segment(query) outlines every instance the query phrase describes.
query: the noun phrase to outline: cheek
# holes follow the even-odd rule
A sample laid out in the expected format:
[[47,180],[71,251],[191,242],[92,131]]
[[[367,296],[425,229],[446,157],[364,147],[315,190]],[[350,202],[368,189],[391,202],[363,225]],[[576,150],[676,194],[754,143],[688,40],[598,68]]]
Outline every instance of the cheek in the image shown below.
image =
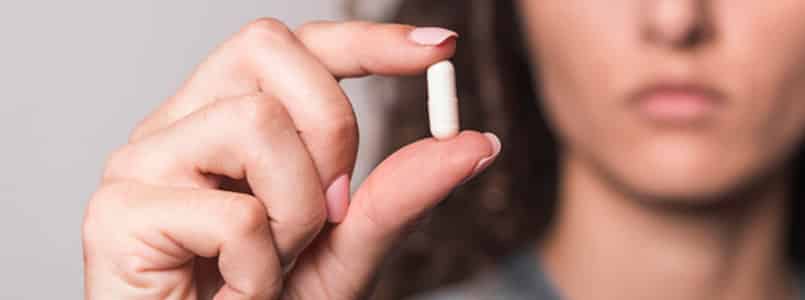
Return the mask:
[[606,133],[617,132],[625,126],[617,122],[623,112],[618,109],[624,95],[628,93],[628,87],[636,85],[641,63],[634,58],[640,52],[638,17],[640,8],[639,1],[570,1],[540,1],[538,5],[523,4],[528,23],[530,42],[533,50],[545,102],[543,106],[557,131],[570,144],[582,143],[595,144],[597,138],[605,139]]
[[611,89],[623,86],[624,76],[618,76],[617,72],[629,67],[629,61],[633,61],[634,52],[639,46],[634,36],[639,35],[637,23],[639,8],[633,1],[571,1],[544,1],[537,5],[528,6],[526,13],[529,36],[543,86],[549,93],[562,98],[578,98],[589,99],[599,95],[613,94]]
[[778,0],[772,4],[762,1],[729,1],[723,0],[718,2],[719,9],[713,12],[717,25],[721,30],[719,47],[706,62],[708,69],[717,71],[711,75],[718,78],[736,104],[735,109],[724,122],[733,136],[746,139],[746,143],[760,144],[760,156],[783,156],[799,147],[802,134],[805,130],[805,20],[801,12],[805,11],[805,1],[795,0]]

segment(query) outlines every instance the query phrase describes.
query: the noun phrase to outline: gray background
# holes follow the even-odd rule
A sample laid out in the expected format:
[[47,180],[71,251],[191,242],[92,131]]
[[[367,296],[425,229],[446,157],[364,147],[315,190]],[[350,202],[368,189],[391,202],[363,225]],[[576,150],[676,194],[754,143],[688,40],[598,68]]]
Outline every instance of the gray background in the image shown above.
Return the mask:
[[[163,1],[153,0],[125,1],[50,1],[0,1],[0,88],[3,104],[0,108],[0,131],[5,141],[0,149],[0,165],[5,171],[0,174],[0,234],[2,241],[0,252],[0,299],[80,299],[83,291],[80,227],[85,203],[97,184],[103,161],[109,152],[125,142],[128,133],[139,120],[172,93],[198,62],[217,44],[250,20],[262,16],[274,16],[294,27],[310,19],[343,19],[341,0],[301,0],[287,1],[265,0],[220,1],[204,0]],[[374,162],[376,138],[383,129],[377,125],[380,102],[370,100],[364,90],[367,80],[357,80],[344,83],[356,106],[362,133],[361,158],[357,176],[361,177]],[[386,1],[370,0],[365,12],[376,17],[384,13]]]

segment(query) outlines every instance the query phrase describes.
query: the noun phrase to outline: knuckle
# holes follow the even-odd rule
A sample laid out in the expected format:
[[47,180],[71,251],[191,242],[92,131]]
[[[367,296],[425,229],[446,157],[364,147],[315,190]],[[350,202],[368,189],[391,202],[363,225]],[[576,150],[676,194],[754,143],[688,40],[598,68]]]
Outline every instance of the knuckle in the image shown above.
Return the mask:
[[[355,210],[360,213],[367,222],[379,232],[387,232],[393,229],[395,225],[390,223],[389,220],[377,217],[379,214],[377,207],[377,201],[357,201]],[[373,185],[369,184],[364,187],[360,192],[365,192],[365,199],[383,199],[375,197],[376,193]]]
[[337,22],[331,21],[311,21],[304,24],[298,27],[295,31],[296,35],[300,40],[305,41],[315,36],[316,32],[320,32],[322,28],[334,25]]
[[314,232],[319,230],[325,223],[327,219],[327,213],[326,209],[323,205],[321,206],[316,206],[304,211],[304,212],[296,215],[289,221],[290,225],[299,228],[303,231],[308,232]]
[[272,226],[276,228],[277,232],[291,232],[300,236],[309,236],[319,232],[323,227],[327,220],[327,211],[322,201],[321,200],[322,206],[317,206],[303,207],[291,212],[286,212],[283,214],[275,214],[271,217],[276,220],[276,224]]
[[350,140],[357,140],[358,136],[358,126],[356,118],[354,114],[350,112],[339,117],[332,119],[329,127],[326,131],[328,136],[332,136],[333,138],[341,141]]
[[109,211],[115,209],[112,207],[126,200],[132,188],[127,183],[120,182],[101,185],[91,197],[85,209],[85,213],[82,225],[82,241],[85,246],[89,248],[97,244],[104,234],[103,228],[110,226]]
[[253,137],[263,137],[279,128],[288,127],[292,127],[288,113],[284,106],[280,103],[266,96],[260,95],[243,98],[231,104],[227,114],[234,117],[238,123],[241,131],[245,132]]
[[154,151],[152,146],[146,143],[137,143],[135,144],[127,144],[115,150],[109,155],[103,168],[102,177],[103,181],[116,181],[128,178],[150,178],[155,176],[160,169],[152,168],[147,170],[144,166],[164,166],[162,163],[164,160],[163,156],[164,152]]
[[143,278],[143,273],[153,265],[147,258],[141,255],[127,254],[117,256],[116,269],[117,273],[121,280],[133,286],[143,286],[147,284],[147,280]]
[[221,104],[222,116],[229,117],[233,117],[237,119],[251,121],[257,118],[257,110],[261,101],[260,101],[254,97],[244,97],[242,98],[235,99],[228,101],[222,101]]
[[319,122],[313,125],[313,128],[308,128],[301,133],[306,136],[314,136],[316,141],[326,145],[339,145],[337,152],[330,152],[336,155],[341,156],[345,155],[347,156],[354,155],[359,139],[359,130],[357,121],[354,114],[350,113],[341,114],[335,117],[328,117],[327,122]]
[[[408,235],[421,229],[421,224],[429,222],[433,213],[432,210],[416,210],[409,207],[400,207],[393,213],[387,210],[386,206],[378,205],[379,201],[360,201],[355,203],[354,211],[362,217],[373,229],[378,238],[400,238]],[[366,193],[360,196],[366,199],[382,199],[382,193],[375,190],[373,185],[367,185],[358,192]]]
[[254,45],[261,45],[266,42],[271,43],[285,43],[292,42],[296,39],[294,34],[287,25],[277,19],[271,18],[260,18],[249,23],[241,30],[240,35],[247,44]]
[[132,164],[131,162],[133,158],[132,150],[132,146],[130,144],[119,148],[113,151],[108,157],[105,163],[103,174],[103,178],[106,179],[115,178],[121,176],[126,173],[129,168]]
[[269,225],[268,220],[268,216],[265,208],[259,200],[253,197],[245,195],[234,195],[228,202],[228,213],[233,221],[230,225],[230,230],[235,234],[240,236],[245,235],[250,235],[254,233],[267,231]]
[[103,212],[110,208],[109,204],[125,204],[126,200],[130,197],[134,188],[131,183],[120,181],[116,181],[103,184],[95,192],[89,201],[87,215],[97,216],[103,214]]

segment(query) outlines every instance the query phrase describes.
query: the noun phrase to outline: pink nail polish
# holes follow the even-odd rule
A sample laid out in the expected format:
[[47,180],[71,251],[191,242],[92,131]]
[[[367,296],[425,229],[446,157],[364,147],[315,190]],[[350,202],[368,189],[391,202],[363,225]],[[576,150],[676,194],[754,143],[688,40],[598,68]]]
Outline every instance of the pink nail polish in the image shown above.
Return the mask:
[[502,149],[502,145],[498,137],[491,133],[483,133],[487,138],[492,146],[493,152],[491,155],[480,160],[475,167],[472,174],[461,183],[463,184],[474,178],[488,168],[495,160],[498,156]]
[[411,31],[409,35],[409,39],[415,43],[424,46],[436,46],[440,45],[444,43],[449,39],[458,37],[458,34],[456,32],[446,29],[438,27],[419,27]]
[[327,189],[325,194],[326,202],[326,206],[328,214],[328,221],[332,223],[338,223],[342,222],[346,215],[349,206],[350,182],[350,177],[347,175],[342,175],[335,180]]

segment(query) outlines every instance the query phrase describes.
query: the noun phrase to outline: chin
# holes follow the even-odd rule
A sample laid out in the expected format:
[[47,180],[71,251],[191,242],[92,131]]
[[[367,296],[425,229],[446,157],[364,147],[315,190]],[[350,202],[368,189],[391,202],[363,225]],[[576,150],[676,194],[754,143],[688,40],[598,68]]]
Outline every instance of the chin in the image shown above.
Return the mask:
[[741,194],[763,176],[764,172],[759,166],[765,165],[760,158],[747,151],[726,151],[721,147],[711,147],[700,145],[689,145],[677,143],[668,145],[655,145],[641,149],[629,157],[629,163],[610,163],[610,179],[626,192],[646,201],[661,202],[668,204],[697,205],[711,205],[730,200]]
[[630,178],[626,176],[622,177],[620,185],[626,192],[646,201],[659,202],[666,204],[701,205],[705,206],[720,203],[729,199],[744,187],[744,180],[725,176],[718,177],[686,176],[671,171],[664,174],[659,174],[648,180],[643,177],[634,176]]

